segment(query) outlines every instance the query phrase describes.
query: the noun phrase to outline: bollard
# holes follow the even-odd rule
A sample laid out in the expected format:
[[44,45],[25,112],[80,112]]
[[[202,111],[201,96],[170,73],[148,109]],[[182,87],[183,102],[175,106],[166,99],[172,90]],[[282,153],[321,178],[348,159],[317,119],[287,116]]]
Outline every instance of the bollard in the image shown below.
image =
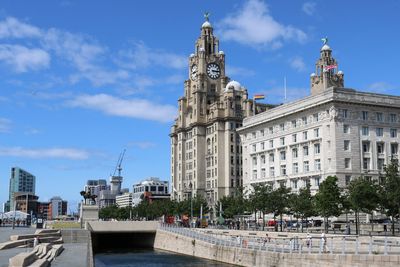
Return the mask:
[[384,255],[388,255],[387,246],[387,236],[385,236],[384,249]]
[[330,242],[330,254],[333,254],[333,237],[331,237]]

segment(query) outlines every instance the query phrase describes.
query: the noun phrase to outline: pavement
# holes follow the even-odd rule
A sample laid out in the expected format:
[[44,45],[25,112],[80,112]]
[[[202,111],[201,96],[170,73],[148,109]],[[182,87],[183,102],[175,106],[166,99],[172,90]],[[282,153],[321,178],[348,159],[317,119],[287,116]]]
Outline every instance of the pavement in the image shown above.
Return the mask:
[[[64,250],[51,264],[52,267],[86,267],[87,253],[87,243],[63,243]],[[9,241],[10,235],[34,234],[37,228],[17,227],[13,230],[12,227],[0,227],[0,243],[4,242]],[[22,252],[28,252],[32,250],[32,248],[12,248],[10,249],[0,250],[0,267],[9,267],[9,258],[10,258]]]
[[[10,236],[13,235],[33,234],[36,230],[35,228],[21,227],[17,227],[13,230],[12,227],[0,227],[0,243],[4,242],[9,241]],[[32,248],[12,248],[10,249],[0,250],[0,267],[8,267],[9,263],[9,258],[10,258],[22,252],[28,252],[32,250]]]

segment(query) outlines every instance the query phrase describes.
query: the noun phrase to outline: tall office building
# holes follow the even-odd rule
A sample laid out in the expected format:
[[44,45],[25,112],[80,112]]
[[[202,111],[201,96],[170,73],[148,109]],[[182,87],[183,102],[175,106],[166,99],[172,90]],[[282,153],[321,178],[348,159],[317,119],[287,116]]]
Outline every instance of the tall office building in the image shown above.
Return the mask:
[[311,74],[311,95],[302,99],[281,105],[254,116],[245,119],[242,128],[238,130],[243,143],[244,175],[244,185],[250,189],[255,184],[269,184],[275,187],[284,186],[289,187],[296,191],[310,183],[313,194],[319,189],[319,184],[328,176],[337,176],[340,186],[345,187],[353,178],[364,177],[368,179],[378,179],[383,171],[383,166],[399,156],[400,106],[400,97],[366,92],[362,92],[344,87],[344,75],[342,71],[338,71],[338,64],[332,56],[332,51],[328,44],[324,44],[320,51],[320,57],[316,63],[316,72]]
[[8,211],[13,210],[15,206],[16,202],[15,201],[16,193],[30,193],[35,194],[35,189],[36,177],[30,173],[18,167],[12,167],[11,170],[11,174],[9,186],[9,192]]
[[[188,60],[188,78],[184,83],[184,95],[178,100],[179,114],[172,127],[170,135],[171,141],[171,198],[178,200],[183,200],[199,194],[205,196],[211,208],[220,197],[233,193],[236,187],[242,186],[242,163],[240,139],[235,129],[241,127],[243,118],[253,113],[253,101],[248,98],[248,91],[237,82],[229,79],[225,72],[225,53],[219,49],[219,41],[213,34],[213,27],[206,16],[206,21],[202,24],[200,36],[195,43],[195,50]],[[257,109],[267,109],[266,105],[258,105]]]

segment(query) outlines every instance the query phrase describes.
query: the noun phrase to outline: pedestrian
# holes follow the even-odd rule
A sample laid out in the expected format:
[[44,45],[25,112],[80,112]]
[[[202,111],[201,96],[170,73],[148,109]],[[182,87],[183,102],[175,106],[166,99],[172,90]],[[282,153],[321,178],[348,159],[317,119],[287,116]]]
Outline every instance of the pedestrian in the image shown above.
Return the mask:
[[321,242],[322,250],[325,254],[326,253],[327,247],[326,248],[327,243],[327,239],[324,230],[321,234]]
[[241,237],[238,235],[236,239],[238,245],[241,246]]
[[307,232],[306,241],[306,246],[308,247],[312,247],[312,238],[310,234],[310,233]]
[[33,243],[33,247],[35,248],[39,243],[39,239],[38,236],[35,236]]

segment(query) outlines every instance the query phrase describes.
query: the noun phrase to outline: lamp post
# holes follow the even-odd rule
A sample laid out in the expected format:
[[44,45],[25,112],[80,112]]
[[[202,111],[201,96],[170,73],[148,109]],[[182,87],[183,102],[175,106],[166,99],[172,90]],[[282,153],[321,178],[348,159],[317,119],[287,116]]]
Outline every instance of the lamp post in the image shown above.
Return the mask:
[[192,188],[193,186],[191,182],[190,182],[189,186],[190,190],[190,199],[191,209],[190,224],[190,228],[192,228],[193,212],[193,188]]

